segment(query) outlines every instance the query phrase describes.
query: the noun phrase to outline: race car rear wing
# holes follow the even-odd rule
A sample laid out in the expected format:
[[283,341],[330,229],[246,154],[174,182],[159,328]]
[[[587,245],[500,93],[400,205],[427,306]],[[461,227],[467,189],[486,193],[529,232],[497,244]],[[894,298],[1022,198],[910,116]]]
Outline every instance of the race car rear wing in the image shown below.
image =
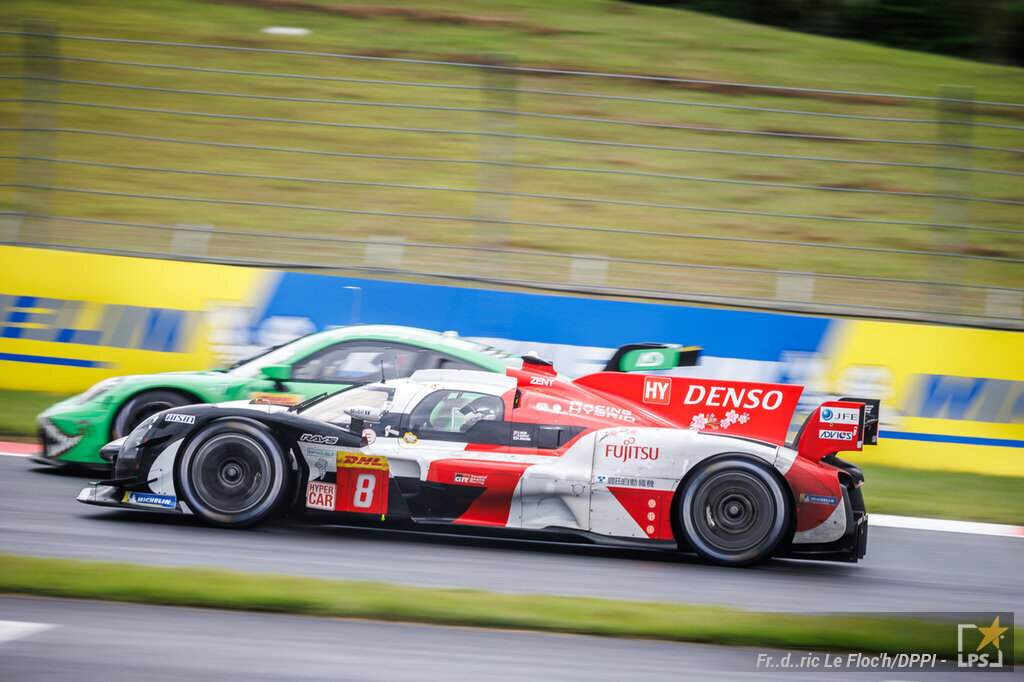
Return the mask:
[[784,445],[803,388],[795,385],[648,375],[618,372],[600,372],[575,379],[576,385],[631,401],[638,414],[649,413],[674,424],[679,428],[751,438],[778,445]]
[[864,445],[877,445],[878,431],[879,399],[841,398],[823,403],[808,416],[796,437],[794,447],[801,456],[816,462],[827,456],[843,451],[861,451]]
[[684,346],[668,344],[646,342],[627,344],[618,348],[602,371],[613,372],[651,371],[693,366],[697,365],[700,353],[703,349],[699,346]]

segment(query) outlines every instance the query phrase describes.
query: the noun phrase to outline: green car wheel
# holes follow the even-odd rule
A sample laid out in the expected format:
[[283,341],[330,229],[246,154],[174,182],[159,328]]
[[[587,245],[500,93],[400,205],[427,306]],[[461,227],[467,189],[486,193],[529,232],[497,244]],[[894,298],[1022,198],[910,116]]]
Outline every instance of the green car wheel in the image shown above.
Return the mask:
[[182,393],[163,390],[151,390],[137,394],[124,403],[118,410],[114,418],[110,435],[112,440],[128,435],[132,430],[148,417],[165,410],[180,406],[202,402],[194,397]]

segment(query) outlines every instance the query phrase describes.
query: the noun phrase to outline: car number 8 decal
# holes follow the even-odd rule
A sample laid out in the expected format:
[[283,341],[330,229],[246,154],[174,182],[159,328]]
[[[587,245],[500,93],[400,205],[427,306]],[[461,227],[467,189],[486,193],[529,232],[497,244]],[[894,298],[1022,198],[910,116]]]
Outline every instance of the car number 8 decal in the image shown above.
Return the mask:
[[363,473],[358,475],[354,489],[354,493],[352,503],[355,508],[367,508],[371,506],[373,502],[373,494],[375,489],[377,478],[375,474],[369,473]]

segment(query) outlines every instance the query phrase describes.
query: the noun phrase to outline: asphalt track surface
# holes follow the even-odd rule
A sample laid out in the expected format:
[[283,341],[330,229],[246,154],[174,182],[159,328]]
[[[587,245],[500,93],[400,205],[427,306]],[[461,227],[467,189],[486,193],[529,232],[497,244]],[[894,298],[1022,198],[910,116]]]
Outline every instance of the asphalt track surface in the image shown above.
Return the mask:
[[811,671],[759,670],[758,654],[782,657],[782,652],[692,644],[307,617],[70,600],[0,597],[0,679],[16,682],[91,679],[256,681],[261,680],[477,680],[521,682],[525,680],[579,680],[588,682],[685,679],[771,682],[786,680],[869,682],[879,680],[965,681],[969,676],[948,667],[922,672]]
[[0,552],[36,556],[123,561],[160,566],[213,566],[247,571],[387,582],[420,586],[474,588],[504,592],[594,596],[619,599],[722,604],[760,611],[849,612],[1024,611],[1024,538],[888,528],[871,528],[866,559],[856,565],[778,559],[750,569],[730,569],[707,565],[695,557],[651,550],[626,550],[585,545],[361,527],[280,523],[241,532],[205,527],[192,517],[105,509],[76,502],[75,497],[89,479],[35,464],[26,458],[0,457]]

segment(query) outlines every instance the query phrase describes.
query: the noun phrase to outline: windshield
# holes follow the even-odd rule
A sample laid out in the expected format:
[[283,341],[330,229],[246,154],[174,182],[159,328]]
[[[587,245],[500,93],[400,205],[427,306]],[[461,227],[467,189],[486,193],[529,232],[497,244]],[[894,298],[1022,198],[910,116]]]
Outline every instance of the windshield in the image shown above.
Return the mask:
[[[245,379],[260,378],[263,366],[293,364],[292,379],[298,381],[324,381],[338,383],[356,383],[379,380],[382,375],[387,378],[408,376],[416,369],[434,368],[479,369],[482,358],[473,358],[472,354],[486,355],[506,361],[518,357],[493,347],[456,336],[441,336],[438,348],[420,346],[424,342],[411,339],[407,342],[376,339],[349,339],[334,343],[309,354],[312,350],[325,343],[321,336],[313,334],[293,341],[248,358],[225,370],[227,374]],[[457,355],[448,355],[452,351],[471,356],[464,360]],[[416,356],[425,353],[431,356],[421,362]]]
[[465,351],[474,352],[501,358],[511,359],[518,358],[519,356],[504,350],[479,342],[456,336],[449,336],[445,338],[445,345],[451,348]]
[[365,387],[357,386],[340,392],[329,398],[300,411],[303,416],[340,425],[348,425],[352,419],[345,413],[346,409],[357,406],[373,408],[386,408],[393,396],[394,389],[378,385],[371,387]]

